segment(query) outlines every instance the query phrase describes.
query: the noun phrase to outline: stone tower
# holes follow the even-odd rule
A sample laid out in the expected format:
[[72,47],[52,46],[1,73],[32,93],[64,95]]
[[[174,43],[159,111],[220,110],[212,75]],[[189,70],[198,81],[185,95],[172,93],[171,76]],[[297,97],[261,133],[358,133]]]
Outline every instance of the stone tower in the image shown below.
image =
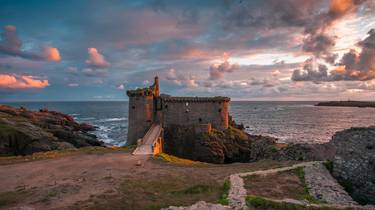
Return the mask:
[[134,90],[128,90],[127,94],[129,98],[129,102],[128,125],[128,138],[127,143],[128,145],[135,144],[139,138],[143,137],[151,126],[154,121],[155,111],[155,99],[159,94],[159,90],[158,77],[156,77],[153,85],[147,88],[138,89]]

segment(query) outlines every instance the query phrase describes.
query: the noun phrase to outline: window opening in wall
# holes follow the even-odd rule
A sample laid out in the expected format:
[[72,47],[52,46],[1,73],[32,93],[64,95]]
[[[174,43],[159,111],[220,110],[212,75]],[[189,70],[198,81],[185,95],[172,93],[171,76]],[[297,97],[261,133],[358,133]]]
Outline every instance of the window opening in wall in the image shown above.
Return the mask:
[[223,110],[220,108],[219,107],[218,112],[221,112]]
[[135,106],[133,104],[132,109],[135,109]]
[[199,118],[199,122],[202,122],[202,120],[203,119]]
[[166,110],[168,107],[168,105],[165,105]]

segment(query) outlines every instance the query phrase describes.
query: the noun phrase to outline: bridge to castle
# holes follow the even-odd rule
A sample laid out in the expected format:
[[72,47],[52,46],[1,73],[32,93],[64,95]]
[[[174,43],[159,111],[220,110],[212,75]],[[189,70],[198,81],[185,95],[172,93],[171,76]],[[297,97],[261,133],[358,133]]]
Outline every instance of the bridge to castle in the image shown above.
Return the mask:
[[137,148],[134,150],[133,154],[136,155],[150,155],[157,154],[161,152],[162,152],[162,136],[161,138],[162,131],[162,127],[159,123],[154,123],[147,132],[143,138],[138,140],[137,144]]

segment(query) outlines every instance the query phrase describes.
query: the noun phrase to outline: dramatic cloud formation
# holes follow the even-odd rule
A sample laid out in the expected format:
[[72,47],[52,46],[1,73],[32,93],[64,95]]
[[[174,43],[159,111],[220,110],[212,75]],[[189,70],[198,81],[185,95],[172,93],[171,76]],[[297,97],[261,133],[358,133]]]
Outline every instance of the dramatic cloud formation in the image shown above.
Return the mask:
[[327,67],[324,65],[320,64],[316,64],[316,61],[312,58],[310,58],[304,62],[303,66],[303,70],[298,70],[300,69],[294,70],[291,80],[296,81],[312,81],[316,82],[321,81],[326,81],[328,78]]
[[40,88],[44,88],[48,86],[49,86],[49,84],[48,80],[42,80],[38,79],[33,76],[22,76],[16,75],[0,74],[0,88],[5,89],[23,89]]
[[[275,100],[365,99],[375,97],[374,85],[374,32],[369,30],[375,27],[375,1],[371,0],[209,0],[170,1],[166,0],[108,1],[95,1],[83,0],[62,2],[50,1],[43,2],[33,1],[0,3],[0,14],[4,14],[0,20],[0,26],[5,26],[0,32],[0,74],[15,77],[18,81],[23,81],[19,75],[45,75],[51,85],[47,88],[30,91],[11,90],[12,94],[1,94],[0,100],[85,100],[108,99],[127,100],[124,90],[147,86],[155,75],[159,75],[163,92],[172,95],[196,95],[201,96],[226,95],[234,99]],[[62,62],[41,62],[39,61],[61,61]],[[32,79],[44,81],[38,77]]]
[[229,73],[234,71],[239,68],[239,65],[237,64],[233,64],[229,63],[229,56],[226,52],[224,55],[224,62],[219,64],[214,64],[210,66],[209,71],[209,79],[211,80],[215,80],[222,79],[224,75],[224,73]]
[[89,59],[87,61],[86,59],[86,64],[93,68],[106,68],[110,67],[110,63],[107,62],[102,54],[100,54],[96,48],[88,48]]
[[172,82],[177,85],[182,86],[184,86],[190,88],[198,87],[198,85],[195,77],[193,76],[186,76],[181,74],[177,74],[175,69],[170,69],[168,72],[166,79]]
[[1,53],[13,56],[18,56],[22,58],[34,60],[58,61],[62,60],[61,59],[59,52],[57,48],[49,47],[45,47],[41,52],[37,52],[23,51],[22,48],[23,43],[22,42],[17,35],[16,28],[17,27],[10,25],[8,25],[4,27],[4,31],[0,36],[1,36],[0,47],[0,53]]
[[309,59],[305,62],[303,66],[303,70],[298,69],[293,71],[292,78],[293,81],[329,81],[352,80],[370,80],[375,78],[375,29],[373,29],[368,32],[368,37],[356,44],[360,47],[360,53],[353,49],[343,55],[340,62],[336,66],[334,70],[330,71],[329,75],[327,71],[328,69],[324,64],[318,64],[314,59]]

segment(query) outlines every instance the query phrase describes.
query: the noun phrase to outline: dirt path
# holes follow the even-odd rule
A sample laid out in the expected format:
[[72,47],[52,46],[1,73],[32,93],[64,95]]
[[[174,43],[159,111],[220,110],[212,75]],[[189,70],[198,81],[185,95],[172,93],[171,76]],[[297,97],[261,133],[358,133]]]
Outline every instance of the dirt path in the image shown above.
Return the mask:
[[16,191],[21,189],[30,190],[33,195],[31,199],[21,204],[38,208],[43,208],[47,205],[55,208],[59,208],[71,205],[78,201],[87,199],[91,196],[97,194],[102,194],[106,192],[110,192],[115,193],[115,189],[116,181],[120,179],[122,175],[147,170],[147,166],[140,168],[134,164],[138,161],[146,161],[148,157],[140,156],[133,156],[127,153],[111,153],[107,154],[83,155],[76,155],[62,158],[30,162],[11,165],[0,166],[0,192]]
[[[195,185],[200,183],[221,186],[224,179],[233,173],[236,173],[290,165],[291,162],[262,161],[255,163],[241,163],[222,165],[206,164],[202,166],[184,165],[173,164],[155,160],[150,160],[148,156],[135,156],[125,152],[116,152],[114,153],[92,154],[82,154],[52,159],[13,164],[0,166],[0,192],[4,195],[16,192],[17,196],[24,196],[17,199],[11,204],[3,207],[27,206],[39,209],[68,209],[72,206],[78,206],[96,196],[115,196],[119,194],[118,190],[125,177],[128,180],[165,180],[178,179],[185,184]],[[142,166],[135,166],[138,161],[142,161]],[[134,198],[134,195],[125,195],[130,199]],[[148,191],[143,194],[147,195]],[[141,200],[145,198],[138,198]]]

